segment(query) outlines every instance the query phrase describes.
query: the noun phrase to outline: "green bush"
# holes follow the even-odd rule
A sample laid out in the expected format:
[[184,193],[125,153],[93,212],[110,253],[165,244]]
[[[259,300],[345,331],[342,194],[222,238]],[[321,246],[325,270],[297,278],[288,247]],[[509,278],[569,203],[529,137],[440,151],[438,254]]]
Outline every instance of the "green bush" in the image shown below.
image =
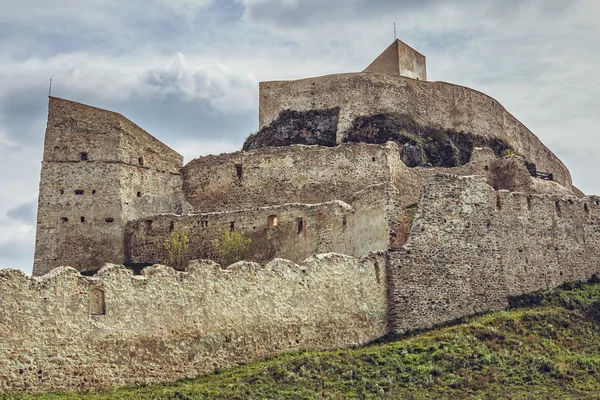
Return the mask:
[[246,259],[251,255],[250,248],[252,241],[251,239],[246,237],[244,232],[227,232],[222,235],[221,240],[215,240],[213,243],[216,250],[220,258],[220,260],[223,266],[228,266],[236,262]]
[[189,238],[185,232],[171,232],[165,241],[164,246],[167,253],[167,257],[164,261],[164,264],[177,270],[184,271],[189,259]]

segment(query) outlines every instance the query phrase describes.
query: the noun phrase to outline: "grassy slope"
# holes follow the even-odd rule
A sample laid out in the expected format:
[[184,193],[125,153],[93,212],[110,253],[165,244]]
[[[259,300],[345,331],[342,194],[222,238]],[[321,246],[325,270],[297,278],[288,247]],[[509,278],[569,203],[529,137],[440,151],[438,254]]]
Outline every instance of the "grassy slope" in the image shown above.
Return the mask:
[[307,352],[284,355],[267,361],[255,362],[191,380],[170,384],[77,394],[50,394],[26,397],[4,397],[4,399],[132,399],[146,398],[159,399],[313,399],[394,398],[410,399],[451,398],[506,398],[515,399],[600,398],[600,284],[587,284],[542,294],[538,294],[521,299],[519,307],[465,320],[461,324],[421,333],[392,342],[376,344],[357,349],[325,352]]

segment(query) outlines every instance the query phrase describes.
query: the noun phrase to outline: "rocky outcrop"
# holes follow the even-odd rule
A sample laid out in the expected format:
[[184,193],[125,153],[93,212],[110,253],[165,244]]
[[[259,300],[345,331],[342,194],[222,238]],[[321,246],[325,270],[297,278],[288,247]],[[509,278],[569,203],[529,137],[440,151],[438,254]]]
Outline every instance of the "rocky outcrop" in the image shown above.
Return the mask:
[[367,116],[361,116],[354,119],[349,130],[343,134],[343,142],[358,142],[380,144],[392,141],[400,145],[401,159],[409,167],[427,166],[432,167],[456,167],[468,163],[474,147],[490,147],[496,155],[500,156],[512,149],[501,140],[494,138],[484,138],[460,131],[448,130],[437,127],[419,125],[410,115],[404,114],[392,113]]
[[339,108],[335,108],[311,110],[302,112],[287,110],[282,111],[276,120],[256,133],[249,136],[246,140],[243,146],[243,150],[253,150],[265,147],[278,147],[296,144],[330,146],[336,146],[336,136]]

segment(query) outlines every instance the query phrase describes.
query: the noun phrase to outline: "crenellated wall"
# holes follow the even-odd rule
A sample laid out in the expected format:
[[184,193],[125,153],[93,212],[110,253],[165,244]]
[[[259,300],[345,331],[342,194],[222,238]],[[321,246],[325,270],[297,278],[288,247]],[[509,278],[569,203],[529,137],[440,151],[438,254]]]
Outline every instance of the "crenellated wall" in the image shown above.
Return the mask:
[[494,191],[482,177],[463,177],[442,174],[433,176],[426,187],[405,247],[390,253],[391,329],[396,332],[429,327],[467,315],[507,307],[509,297],[556,287],[563,283],[586,280],[600,273],[600,198],[550,195],[536,195],[504,191]]
[[211,262],[192,262],[185,273],[161,266],[144,269],[145,276],[134,276],[124,267],[107,265],[95,277],[84,277],[72,268],[60,267],[41,277],[30,278],[17,270],[0,270],[0,392],[74,390],[172,381],[280,353],[300,349],[330,349],[363,344],[387,334],[387,311],[385,254],[371,253],[359,259],[336,254],[324,254],[311,257],[300,265],[279,258],[263,266],[246,262],[235,264],[226,270]]

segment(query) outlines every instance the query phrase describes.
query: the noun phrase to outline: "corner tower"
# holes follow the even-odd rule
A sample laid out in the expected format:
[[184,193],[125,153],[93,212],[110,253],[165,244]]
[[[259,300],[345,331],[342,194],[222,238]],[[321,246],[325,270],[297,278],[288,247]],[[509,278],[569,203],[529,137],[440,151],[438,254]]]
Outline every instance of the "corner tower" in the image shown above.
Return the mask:
[[397,39],[372,62],[363,72],[370,72],[386,74],[398,75],[423,81],[427,81],[426,66],[426,60],[425,56],[415,50],[400,40]]
[[41,275],[58,266],[68,265],[82,272],[97,270],[104,263],[124,263],[124,226],[127,221],[159,213],[181,213],[185,205],[181,189],[182,184],[180,172],[183,157],[119,114],[67,100],[50,97],[47,129],[45,136],[38,205],[36,241],[33,275]]

